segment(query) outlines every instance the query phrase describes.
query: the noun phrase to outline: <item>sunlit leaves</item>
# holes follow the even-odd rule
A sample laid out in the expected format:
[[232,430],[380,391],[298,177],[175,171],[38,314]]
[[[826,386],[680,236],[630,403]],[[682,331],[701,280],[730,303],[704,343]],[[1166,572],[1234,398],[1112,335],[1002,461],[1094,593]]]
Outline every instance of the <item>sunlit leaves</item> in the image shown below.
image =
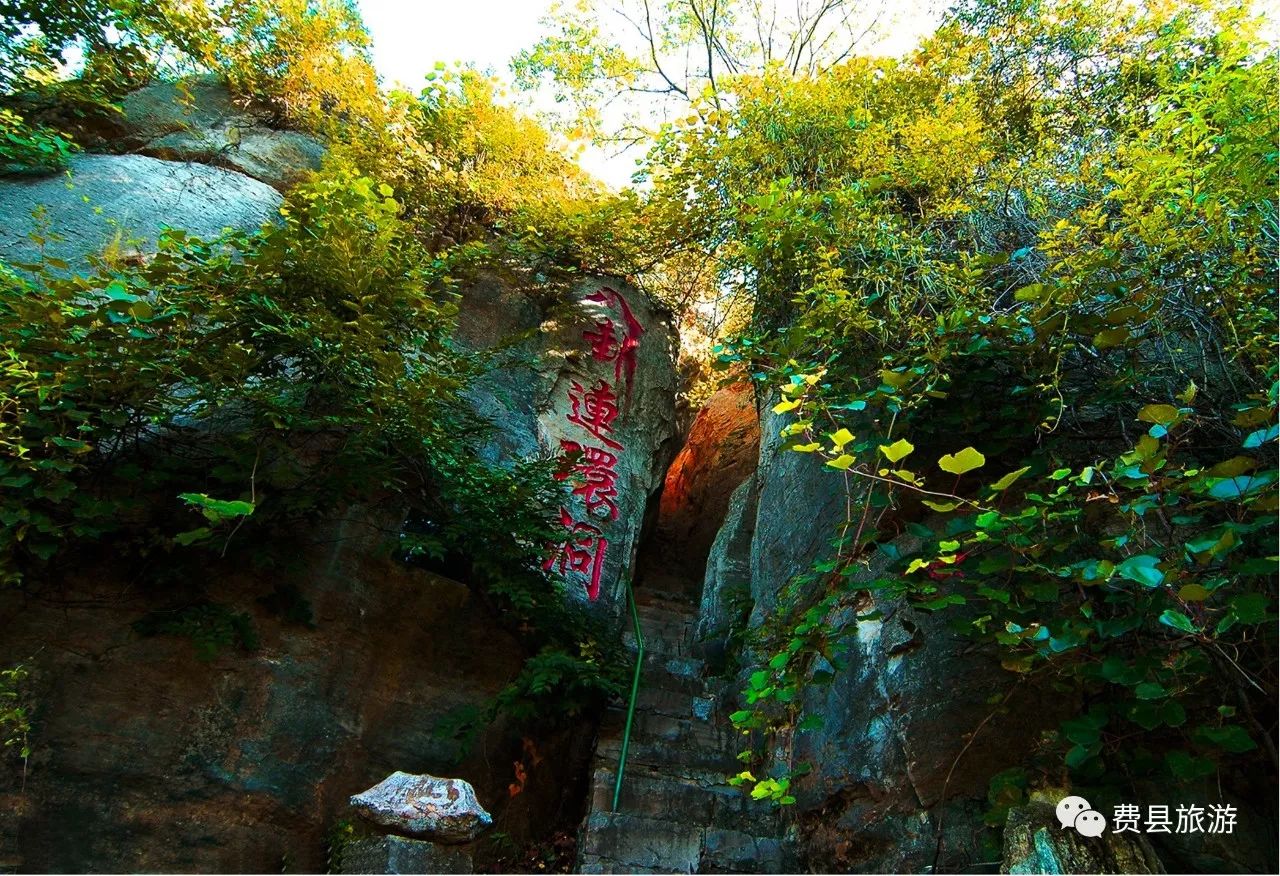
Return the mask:
[[1009,473],[990,485],[990,489],[997,492],[1006,490],[1031,468],[1027,466]]
[[946,454],[938,460],[938,465],[942,470],[953,474],[960,475],[985,465],[986,460],[984,455],[972,447],[967,447],[954,454]]
[[853,440],[855,436],[845,428],[841,428],[829,436],[833,446],[838,449],[840,449]]
[[880,445],[880,451],[889,461],[894,463],[898,462],[914,451],[914,445],[905,439],[900,439],[888,445]]

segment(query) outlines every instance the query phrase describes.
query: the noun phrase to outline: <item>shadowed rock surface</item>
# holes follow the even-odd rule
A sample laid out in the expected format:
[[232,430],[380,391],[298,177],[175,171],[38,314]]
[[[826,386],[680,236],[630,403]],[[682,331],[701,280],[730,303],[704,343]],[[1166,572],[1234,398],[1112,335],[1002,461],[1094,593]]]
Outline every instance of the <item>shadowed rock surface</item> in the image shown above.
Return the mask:
[[421,840],[416,840],[395,836],[353,840],[342,846],[337,867],[332,872],[344,874],[367,874],[472,873],[473,861],[465,850]]
[[1084,837],[1072,828],[1061,828],[1051,804],[1042,801],[1010,809],[1004,832],[1004,856],[1000,872],[1011,874],[1078,874],[1089,873],[1112,874],[1149,874],[1166,872],[1143,834],[1108,832],[1099,837]]

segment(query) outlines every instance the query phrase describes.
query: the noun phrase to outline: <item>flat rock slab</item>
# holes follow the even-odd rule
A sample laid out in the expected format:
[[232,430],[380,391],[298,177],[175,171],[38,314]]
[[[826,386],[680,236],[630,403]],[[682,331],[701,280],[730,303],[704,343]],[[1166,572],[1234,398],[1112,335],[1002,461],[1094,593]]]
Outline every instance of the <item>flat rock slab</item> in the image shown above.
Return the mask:
[[450,873],[469,874],[474,871],[470,855],[459,849],[421,840],[406,839],[395,835],[355,840],[344,846],[334,872],[342,874],[439,874]]
[[[0,258],[17,262],[39,262],[42,255],[64,260],[73,272],[84,273],[90,257],[113,245],[125,250],[149,251],[164,227],[178,228],[210,241],[227,228],[251,232],[276,219],[282,195],[268,185],[241,174],[201,164],[170,161],[136,155],[76,155],[71,160],[68,174],[5,178],[0,185]],[[45,238],[43,246],[29,237],[34,234]]]
[[492,824],[492,817],[480,804],[471,785],[464,780],[412,774],[397,771],[374,787],[350,798],[351,805],[367,818],[377,824],[392,830],[447,843],[469,842]]

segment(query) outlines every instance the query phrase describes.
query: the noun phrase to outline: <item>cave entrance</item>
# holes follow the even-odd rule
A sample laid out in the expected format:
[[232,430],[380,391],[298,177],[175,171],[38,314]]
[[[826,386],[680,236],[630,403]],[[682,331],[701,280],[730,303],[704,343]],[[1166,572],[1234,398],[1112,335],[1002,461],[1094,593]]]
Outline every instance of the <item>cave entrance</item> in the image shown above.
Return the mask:
[[636,594],[662,592],[697,604],[701,597],[707,561],[714,539],[725,518],[732,493],[755,470],[761,433],[752,384],[744,382],[728,386],[714,393],[694,418],[683,446],[670,465],[664,479],[656,522],[650,535],[642,542],[637,559]]

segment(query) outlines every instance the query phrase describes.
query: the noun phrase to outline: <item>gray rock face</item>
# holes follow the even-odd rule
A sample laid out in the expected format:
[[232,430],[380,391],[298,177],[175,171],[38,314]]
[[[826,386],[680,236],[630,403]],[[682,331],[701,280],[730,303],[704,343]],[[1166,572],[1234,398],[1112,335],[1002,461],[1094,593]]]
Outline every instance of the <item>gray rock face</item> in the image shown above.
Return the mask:
[[844,512],[845,502],[840,479],[810,454],[779,451],[784,440],[779,434],[790,418],[771,412],[778,398],[771,398],[762,403],[760,456],[757,472],[759,499],[750,559],[753,602],[752,625],[759,625],[776,604],[776,592],[792,577],[828,551]]
[[463,850],[426,841],[407,839],[395,835],[355,840],[344,846],[335,872],[343,874],[469,874],[474,871],[471,856]]
[[1143,834],[1106,832],[1101,837],[1084,837],[1073,829],[1061,827],[1055,815],[1053,806],[1044,801],[1010,809],[1005,828],[1002,873],[1017,874],[1056,874],[1101,873],[1147,874],[1164,873],[1164,868]]
[[41,249],[28,235],[45,235],[44,255],[63,260],[76,272],[87,268],[89,256],[117,244],[125,251],[149,248],[165,226],[187,230],[190,234],[210,240],[227,228],[250,231],[273,219],[283,198],[268,185],[238,173],[194,163],[169,161],[134,155],[83,155],[73,157],[68,175],[3,179],[0,185],[0,257],[8,261],[31,262],[40,260]]
[[558,302],[545,302],[511,284],[490,277],[465,290],[460,308],[458,340],[473,350],[504,350],[510,364],[481,382],[470,397],[480,413],[501,427],[499,437],[479,453],[497,463],[544,454],[572,456],[573,476],[583,482],[573,487],[560,512],[567,537],[550,562],[571,581],[570,597],[616,618],[625,610],[625,579],[633,574],[637,543],[651,495],[658,490],[670,459],[675,432],[673,334],[668,315],[638,291],[620,282],[598,278],[585,280]]
[[366,818],[386,828],[447,843],[469,842],[492,824],[492,818],[479,802],[471,785],[464,780],[412,774],[397,771],[377,785],[351,798],[350,803]]
[[755,528],[758,493],[756,477],[751,475],[731,493],[725,521],[713,541],[707,561],[698,626],[698,638],[702,640],[717,639],[727,635],[731,624],[738,619],[733,616],[739,600],[746,600],[750,595],[751,578],[750,569],[751,549]]
[[[990,776],[1021,761],[1046,727],[1053,726],[1070,703],[1040,696],[987,654],[970,650],[970,643],[947,629],[954,614],[917,611],[907,601],[868,598],[859,606],[862,614],[879,611],[880,619],[855,622],[853,607],[828,621],[849,626],[849,650],[829,686],[812,686],[804,692],[804,713],[823,717],[823,725],[797,734],[793,741],[793,762],[812,764],[812,772],[792,784],[809,865],[819,870],[910,872],[930,866],[939,850],[937,866],[953,870],[981,860],[975,823],[979,823]],[[751,629],[767,625],[782,585],[831,553],[847,508],[843,482],[812,455],[779,450],[786,418],[771,413],[772,399],[763,406],[760,460],[752,486],[740,487],[710,555],[699,625],[709,633],[725,623],[727,601],[748,593]],[[888,569],[888,558],[877,551],[857,575],[865,581],[879,577]],[[903,556],[919,548],[915,538],[905,535],[893,543]],[[1009,694],[1001,705],[992,705],[991,696]],[[816,600],[821,582],[809,585]]]
[[177,82],[160,82],[132,92],[123,99],[111,145],[115,148],[170,160],[197,162],[232,169],[283,191],[299,180],[305,173],[320,166],[325,150],[320,142],[307,134],[270,127],[260,117],[236,104],[225,86],[214,77],[200,76]]

